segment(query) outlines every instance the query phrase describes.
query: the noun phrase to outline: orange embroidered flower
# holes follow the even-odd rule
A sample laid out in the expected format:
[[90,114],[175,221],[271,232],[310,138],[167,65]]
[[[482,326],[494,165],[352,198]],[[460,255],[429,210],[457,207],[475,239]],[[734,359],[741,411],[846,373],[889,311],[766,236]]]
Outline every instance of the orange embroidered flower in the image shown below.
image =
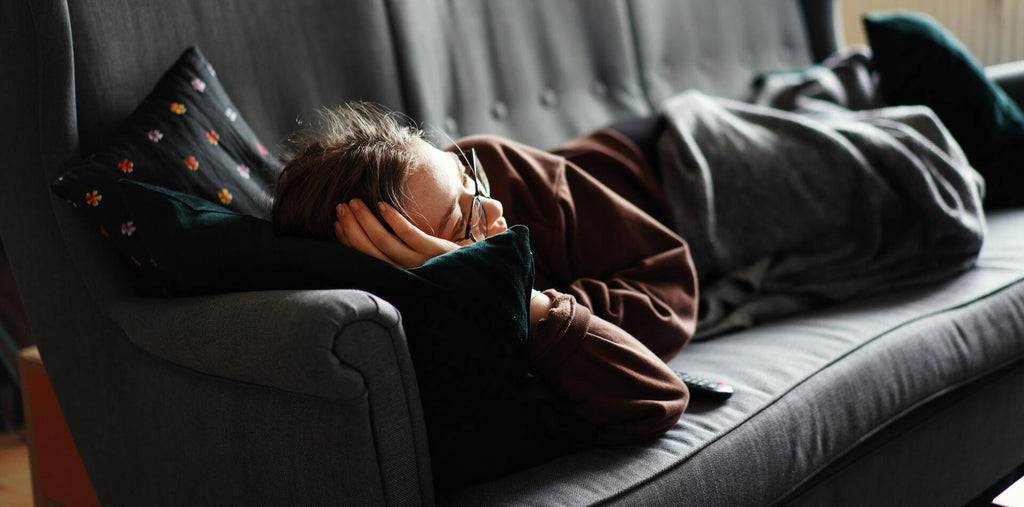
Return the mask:
[[186,108],[184,104],[176,102],[171,104],[170,109],[174,114],[182,115],[186,112]]
[[106,230],[105,227],[101,225],[99,228],[100,234],[107,238],[111,237],[110,236],[109,234]]
[[233,197],[231,193],[226,188],[222,188],[217,194],[218,197],[221,203],[226,205],[231,203]]
[[123,173],[128,174],[133,172],[133,162],[126,158],[118,163],[118,167]]
[[90,205],[94,207],[98,206],[102,199],[102,195],[96,190],[92,190],[91,192],[87,192],[85,198],[85,202]]
[[192,171],[196,171],[199,165],[198,160],[194,156],[190,156],[183,160],[184,164]]
[[213,130],[208,130],[205,134],[207,139],[209,143],[213,145],[217,145],[220,137],[218,133]]
[[136,258],[134,256],[130,256],[130,260],[138,267],[141,267],[142,263]]

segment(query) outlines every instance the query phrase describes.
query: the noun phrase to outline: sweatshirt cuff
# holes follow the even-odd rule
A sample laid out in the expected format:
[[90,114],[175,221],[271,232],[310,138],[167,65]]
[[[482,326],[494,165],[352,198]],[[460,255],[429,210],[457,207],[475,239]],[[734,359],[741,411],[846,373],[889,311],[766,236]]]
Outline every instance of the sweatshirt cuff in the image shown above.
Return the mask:
[[529,366],[531,371],[543,379],[556,370],[578,350],[586,336],[590,326],[591,314],[589,309],[579,304],[573,296],[550,289],[543,292],[552,300],[551,310],[532,329],[529,351]]

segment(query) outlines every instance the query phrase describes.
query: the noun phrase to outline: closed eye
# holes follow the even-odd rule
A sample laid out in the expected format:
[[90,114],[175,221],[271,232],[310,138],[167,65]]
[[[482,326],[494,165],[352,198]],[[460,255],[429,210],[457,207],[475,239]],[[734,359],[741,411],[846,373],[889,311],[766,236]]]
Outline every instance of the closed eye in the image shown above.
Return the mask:
[[452,233],[452,237],[457,241],[464,239],[464,232],[466,228],[466,221],[467,219],[465,214],[460,213],[460,219],[456,222],[456,226]]

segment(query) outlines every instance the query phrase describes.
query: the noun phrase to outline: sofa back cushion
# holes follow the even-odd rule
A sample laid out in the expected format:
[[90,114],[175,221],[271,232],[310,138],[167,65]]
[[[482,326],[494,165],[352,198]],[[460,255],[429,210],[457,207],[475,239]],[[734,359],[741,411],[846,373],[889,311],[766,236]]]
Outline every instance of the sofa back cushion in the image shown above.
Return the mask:
[[754,76],[768,70],[812,64],[812,49],[803,11],[805,2],[819,8],[827,2],[791,0],[750,0],[723,2],[668,0],[532,0],[493,2],[445,0],[396,0],[392,2],[396,40],[409,114],[454,138],[477,133],[501,134],[538,147],[548,147],[623,117],[652,114],[662,100],[689,87],[732,98],[747,98]]
[[712,95],[736,99],[750,99],[751,85],[755,77],[766,71],[801,67],[813,63],[815,53],[805,22],[805,4],[818,9],[827,2],[788,0],[750,0],[721,2],[657,0],[631,0],[629,4],[636,27],[636,49],[641,78],[647,98],[656,105],[680,91],[693,88]]
[[215,65],[223,84],[260,139],[265,140],[272,152],[279,141],[298,127],[295,119],[322,105],[358,98],[382,103],[394,109],[404,109],[386,1],[310,1],[298,3],[263,0],[232,2],[137,0],[78,0],[68,2],[70,29],[74,43],[75,89],[82,152],[89,153],[102,143],[145,97],[169,64],[187,47],[198,46]]

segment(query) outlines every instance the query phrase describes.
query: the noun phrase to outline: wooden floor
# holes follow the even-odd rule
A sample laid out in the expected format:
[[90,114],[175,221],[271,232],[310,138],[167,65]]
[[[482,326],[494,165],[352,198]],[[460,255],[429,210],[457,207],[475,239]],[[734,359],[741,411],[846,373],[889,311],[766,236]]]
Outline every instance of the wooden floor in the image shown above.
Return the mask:
[[0,433],[0,506],[9,507],[32,507],[32,489],[27,446],[19,434]]

